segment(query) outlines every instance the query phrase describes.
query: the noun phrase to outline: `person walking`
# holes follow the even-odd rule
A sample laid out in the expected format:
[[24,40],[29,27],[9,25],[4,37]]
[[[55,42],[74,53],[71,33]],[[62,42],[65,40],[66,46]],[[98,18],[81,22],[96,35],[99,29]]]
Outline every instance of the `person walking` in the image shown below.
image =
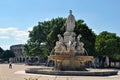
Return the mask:
[[9,63],[9,69],[12,69],[12,63]]

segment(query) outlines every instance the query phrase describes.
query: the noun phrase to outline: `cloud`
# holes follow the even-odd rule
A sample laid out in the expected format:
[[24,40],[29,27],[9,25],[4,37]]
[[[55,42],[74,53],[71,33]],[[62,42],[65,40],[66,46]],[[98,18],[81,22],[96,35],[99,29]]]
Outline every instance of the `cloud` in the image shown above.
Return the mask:
[[[18,43],[21,44],[23,44],[27,42],[29,33],[28,30],[29,29],[23,30],[21,30],[17,28],[11,27],[7,27],[9,28],[0,28],[0,46],[2,46],[3,45],[3,41],[6,41],[11,43],[6,44],[9,45],[13,44],[12,41],[13,43],[14,41],[14,45]],[[4,46],[5,46],[6,45],[4,45]]]
[[7,34],[11,32],[11,31],[15,31],[17,29],[15,28],[10,27],[8,28],[0,28],[0,34]]
[[0,36],[0,39],[9,39],[11,37],[5,36]]
[[11,31],[11,35],[15,40],[23,42],[26,42],[27,38],[28,40],[28,35],[29,35],[28,31],[25,30],[25,31],[20,30],[16,28],[15,28]]
[[[12,38],[12,39],[16,39],[16,40],[26,40],[28,38],[28,34],[29,34],[27,30],[19,30],[18,28],[10,27],[9,28],[0,28],[0,34],[4,36],[4,35],[6,35]],[[5,38],[5,37],[1,37],[1,38]],[[6,37],[7,38],[7,37]]]

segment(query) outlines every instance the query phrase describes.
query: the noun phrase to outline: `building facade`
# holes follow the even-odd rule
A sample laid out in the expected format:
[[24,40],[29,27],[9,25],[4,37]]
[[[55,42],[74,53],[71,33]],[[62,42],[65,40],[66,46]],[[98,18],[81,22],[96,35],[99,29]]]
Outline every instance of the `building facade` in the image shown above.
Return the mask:
[[38,62],[39,58],[35,56],[31,58],[32,57],[26,56],[24,54],[24,45],[22,44],[16,44],[18,45],[14,45],[10,46],[10,50],[14,52],[15,56],[15,57],[12,61],[12,62],[17,63],[29,63],[31,60],[36,59]]
[[24,49],[24,45],[22,44],[16,44],[18,45],[14,45],[10,46],[10,50],[14,52],[15,56],[14,60],[13,61],[13,62],[18,63],[20,63],[25,62]]

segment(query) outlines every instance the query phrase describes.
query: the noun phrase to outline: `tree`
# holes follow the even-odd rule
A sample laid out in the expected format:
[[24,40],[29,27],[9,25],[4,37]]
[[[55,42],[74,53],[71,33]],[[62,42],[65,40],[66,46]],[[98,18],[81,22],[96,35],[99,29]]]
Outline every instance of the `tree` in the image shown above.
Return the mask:
[[[39,22],[37,26],[34,27],[32,31],[29,32],[29,38],[30,38],[25,46],[25,53],[30,56],[31,56],[39,55],[40,57],[40,53],[42,55],[45,54],[41,52],[46,52],[47,50],[48,55],[51,53],[48,53],[52,50],[55,45],[55,41],[57,40],[57,34],[62,33],[63,33],[64,29],[64,25],[65,19],[61,18],[55,18],[57,19],[53,19],[50,21]],[[46,47],[45,47],[42,45],[40,44],[45,43]]]
[[1,58],[4,51],[0,46],[0,58]]
[[49,52],[51,52],[55,45],[55,43],[58,39],[57,35],[60,34],[62,35],[65,31],[65,25],[64,24],[66,19],[62,18],[55,18],[57,19],[53,19],[51,20],[49,25],[44,25],[47,26],[52,26],[49,28],[51,28],[49,32],[48,30],[48,33],[46,34],[48,34],[46,38],[48,39],[46,41],[47,45],[46,43],[48,52],[50,54]]
[[102,57],[107,56],[108,56],[108,57],[116,59],[120,59],[120,37],[116,36],[116,34],[115,33],[111,33],[106,31],[101,32],[98,36],[97,35],[95,46],[96,44],[96,50],[97,56],[104,56]]
[[31,45],[29,45],[28,43],[24,45],[24,55],[27,56],[32,56],[31,49]]
[[77,35],[81,34],[82,36],[81,40],[84,44],[84,46],[89,55],[94,56],[95,54],[95,42],[96,36],[94,32],[93,33],[92,29],[88,29],[90,28],[85,24],[83,20],[77,20],[76,23],[75,32]]
[[[35,25],[32,31],[29,31],[29,38],[31,38],[27,41],[27,45],[26,43],[24,47],[26,48],[24,48],[25,52],[25,55],[32,56],[30,57],[37,56],[42,58],[46,56],[44,54],[43,51],[45,49],[41,48],[43,46],[40,44],[46,41],[46,36],[45,31],[46,33],[46,29],[47,28],[43,27],[43,23],[41,22],[40,21],[36,27]],[[43,57],[40,55],[44,55]]]
[[[64,25],[66,20],[65,18],[59,18],[61,17],[54,19],[53,19],[49,21],[39,22],[37,26],[34,27],[32,31],[30,31],[29,38],[30,38],[27,43],[26,48],[28,55],[34,55],[32,56],[38,55],[42,54],[41,55],[45,54],[43,53],[46,49],[49,56],[50,54],[50,52],[53,51],[55,44],[55,43],[58,39],[57,35],[60,34],[63,36],[64,31],[65,33],[65,28],[66,26]],[[95,51],[95,36],[94,32],[90,29],[88,27],[84,22],[83,20],[78,20],[77,19],[76,24],[75,30],[74,30],[77,35],[81,34],[83,37],[82,36],[82,41],[84,42],[86,50],[87,50],[90,55],[94,55],[93,54]],[[42,47],[44,46],[39,44],[44,43],[45,43],[45,46],[47,47]]]
[[30,45],[26,44],[25,44],[24,48],[25,46],[24,51],[25,51],[24,54],[31,57],[36,56],[37,56],[42,59],[45,59],[43,58],[47,57],[47,51],[45,46],[42,46],[38,47],[34,45]]
[[5,50],[1,56],[2,59],[8,61],[10,57],[11,58],[15,57],[14,53],[10,50],[6,50],[6,52]]
[[[94,32],[90,29],[88,27],[84,22],[83,20],[78,20],[77,19],[76,24],[75,30],[74,30],[77,35],[81,34],[83,37],[82,36],[82,41],[85,45],[85,48],[89,55],[96,55],[94,54],[95,52],[95,42],[96,36]],[[49,33],[47,37],[49,37],[46,39],[50,42],[47,42],[52,44],[50,45],[52,49],[55,45],[55,42],[58,40],[57,35],[60,34],[62,35],[65,31],[65,27],[67,27],[63,24],[65,24],[66,19],[65,19],[57,18],[59,19],[53,19],[57,21],[53,21],[57,23],[55,23],[51,22],[53,23],[53,28],[50,33]]]

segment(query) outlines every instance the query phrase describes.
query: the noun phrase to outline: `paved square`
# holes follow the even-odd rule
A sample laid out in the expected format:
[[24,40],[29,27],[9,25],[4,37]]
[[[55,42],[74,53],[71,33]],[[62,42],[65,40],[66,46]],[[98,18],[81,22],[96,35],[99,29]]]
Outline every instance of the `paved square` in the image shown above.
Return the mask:
[[[22,80],[29,79],[29,78],[33,79],[37,78],[39,80],[120,80],[120,74],[119,74],[115,76],[103,77],[88,76],[71,76],[73,77],[69,76],[55,76],[47,75],[43,75],[37,74],[39,75],[35,74],[26,74],[24,71],[25,69],[30,68],[37,68],[42,66],[27,66],[23,64],[15,64],[11,65],[14,67],[11,69],[9,69],[9,64],[0,64],[0,80]],[[120,73],[120,71],[118,72]]]

